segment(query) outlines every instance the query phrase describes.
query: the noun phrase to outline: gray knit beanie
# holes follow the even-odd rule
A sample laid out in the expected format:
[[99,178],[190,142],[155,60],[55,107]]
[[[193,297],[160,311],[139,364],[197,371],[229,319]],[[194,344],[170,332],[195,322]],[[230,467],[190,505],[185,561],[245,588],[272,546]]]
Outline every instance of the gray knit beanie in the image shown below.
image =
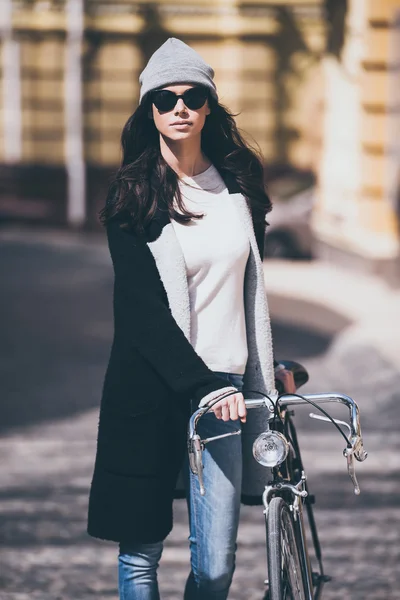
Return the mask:
[[139,103],[149,91],[175,84],[185,83],[196,84],[208,87],[213,97],[218,100],[216,87],[213,81],[214,73],[213,69],[207,64],[197,52],[180,40],[175,38],[169,38],[165,43],[156,50],[150,58],[145,68],[139,76],[139,81],[141,86]]

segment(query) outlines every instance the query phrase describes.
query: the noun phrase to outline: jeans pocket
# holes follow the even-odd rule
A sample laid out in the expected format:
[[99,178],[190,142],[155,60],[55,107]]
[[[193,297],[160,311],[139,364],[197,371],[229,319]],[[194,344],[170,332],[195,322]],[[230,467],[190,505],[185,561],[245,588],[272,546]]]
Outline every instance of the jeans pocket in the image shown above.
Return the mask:
[[243,387],[243,375],[233,373],[219,372],[213,372],[217,375],[222,378],[226,379],[226,380],[230,386],[231,385],[236,388],[240,391]]

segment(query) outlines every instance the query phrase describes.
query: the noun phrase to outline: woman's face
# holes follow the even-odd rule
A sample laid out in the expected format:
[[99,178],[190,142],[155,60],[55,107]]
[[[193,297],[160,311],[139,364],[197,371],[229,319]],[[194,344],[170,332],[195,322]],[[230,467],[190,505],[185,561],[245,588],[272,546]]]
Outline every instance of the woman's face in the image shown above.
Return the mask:
[[[152,114],[156,128],[162,136],[173,141],[180,141],[199,136],[204,125],[206,117],[210,112],[208,100],[205,101],[204,105],[197,109],[189,109],[185,104],[183,98],[178,98],[172,110],[164,112],[160,110],[152,103]],[[171,91],[178,95],[182,95],[186,91],[196,86],[185,84],[181,85],[173,85],[162,88],[162,89]]]

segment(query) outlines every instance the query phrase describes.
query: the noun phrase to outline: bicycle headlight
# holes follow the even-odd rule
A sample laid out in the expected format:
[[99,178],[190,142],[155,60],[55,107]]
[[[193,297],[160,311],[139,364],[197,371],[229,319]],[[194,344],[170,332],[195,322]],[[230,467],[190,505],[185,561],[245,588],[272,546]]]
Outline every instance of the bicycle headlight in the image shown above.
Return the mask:
[[284,435],[276,431],[266,431],[259,435],[253,444],[253,454],[255,459],[262,465],[268,467],[274,467],[280,465],[287,457],[289,449],[289,445]]

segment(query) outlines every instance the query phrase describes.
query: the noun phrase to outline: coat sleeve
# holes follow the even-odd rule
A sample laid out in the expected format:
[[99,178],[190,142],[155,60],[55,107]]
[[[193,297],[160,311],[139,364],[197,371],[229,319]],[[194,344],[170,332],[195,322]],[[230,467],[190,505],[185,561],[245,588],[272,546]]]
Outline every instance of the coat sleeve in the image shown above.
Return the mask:
[[[266,228],[269,224],[265,221],[264,223],[258,223],[254,225],[255,235],[260,256],[262,261],[264,260],[264,244]],[[274,358],[273,363],[274,361],[274,368],[276,368],[280,363]]]
[[212,392],[227,387],[226,381],[213,373],[195,351],[176,322],[167,304],[167,297],[151,252],[144,240],[120,227],[119,221],[111,221],[107,226],[107,237],[115,274],[114,289],[114,308],[115,336],[128,354],[134,351],[139,352],[151,365],[172,391],[194,399],[197,403]]

